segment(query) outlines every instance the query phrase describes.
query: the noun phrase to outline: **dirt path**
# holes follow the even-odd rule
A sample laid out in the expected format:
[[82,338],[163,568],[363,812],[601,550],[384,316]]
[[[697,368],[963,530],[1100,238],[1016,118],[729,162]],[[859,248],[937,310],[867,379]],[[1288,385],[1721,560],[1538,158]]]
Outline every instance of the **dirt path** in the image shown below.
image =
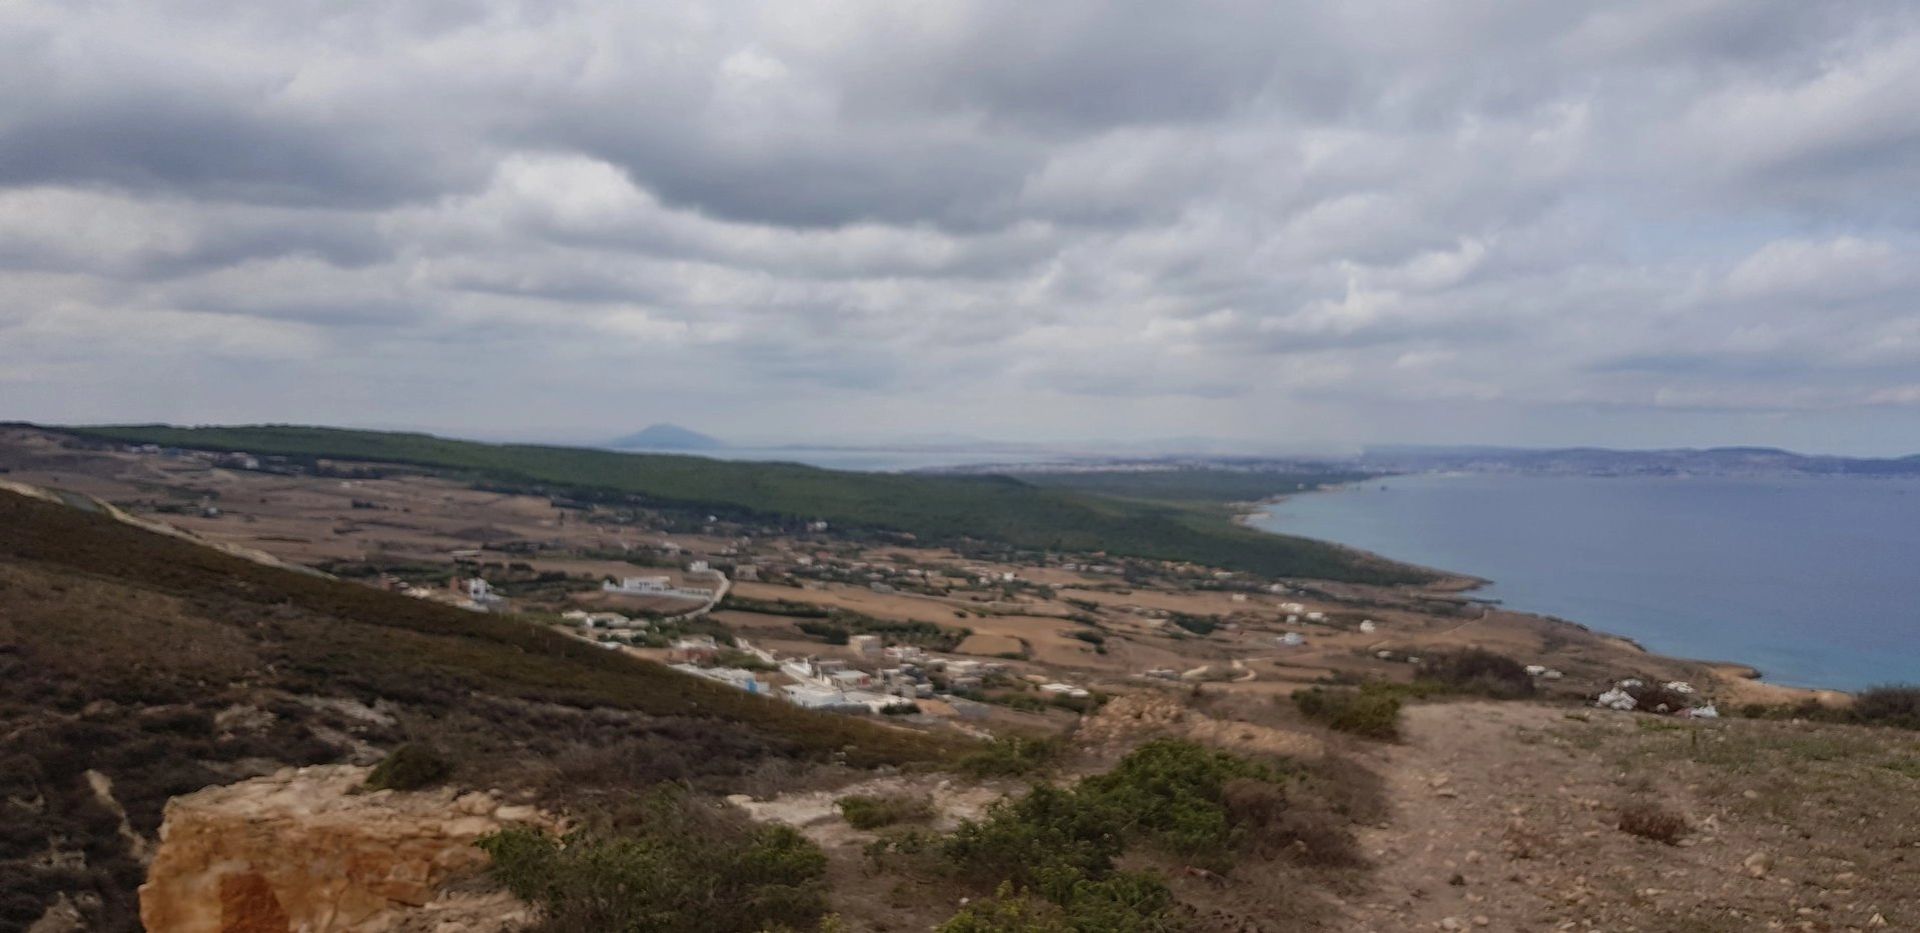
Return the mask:
[[[1726,740],[1720,726],[1681,727],[1632,715],[1516,703],[1461,703],[1410,706],[1403,712],[1404,743],[1379,747],[1370,754],[1396,809],[1389,825],[1364,830],[1360,841],[1377,866],[1371,895],[1344,906],[1348,930],[1637,931],[1856,930],[1900,928],[1890,891],[1877,891],[1869,873],[1811,852],[1829,834],[1841,842],[1858,825],[1831,825],[1782,810],[1758,819],[1760,799],[1733,774],[1672,771],[1689,752]],[[1619,830],[1619,809],[1635,802],[1652,803],[1685,816],[1692,829],[1679,845],[1664,845]],[[1661,753],[1638,764],[1622,752],[1656,743]]]
[[1362,845],[1377,864],[1375,900],[1359,906],[1352,917],[1358,930],[1481,928],[1504,930],[1553,929],[1552,911],[1545,893],[1514,870],[1505,847],[1508,826],[1543,794],[1559,795],[1558,785],[1543,786],[1548,772],[1515,759],[1516,730],[1546,728],[1541,714],[1561,715],[1532,706],[1489,704],[1411,706],[1404,713],[1405,744],[1382,749],[1376,764],[1397,810],[1390,826],[1363,831]]

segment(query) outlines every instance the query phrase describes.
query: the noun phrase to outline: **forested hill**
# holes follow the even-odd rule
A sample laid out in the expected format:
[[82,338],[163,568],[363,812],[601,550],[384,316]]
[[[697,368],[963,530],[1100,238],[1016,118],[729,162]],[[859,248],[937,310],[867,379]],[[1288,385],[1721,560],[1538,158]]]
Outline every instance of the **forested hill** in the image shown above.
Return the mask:
[[154,424],[56,429],[79,436],[134,443],[290,457],[401,463],[503,480],[634,495],[664,504],[743,510],[761,515],[905,532],[932,543],[969,538],[1027,548],[1106,552],[1117,556],[1186,561],[1271,576],[1386,584],[1430,581],[1432,574],[1312,540],[1270,534],[1236,525],[1222,509],[1128,500],[1065,489],[1047,488],[1000,476],[943,476],[832,471],[797,464],[725,461],[684,455],[640,454],[540,445],[495,445],[415,434],[282,425],[185,428]]

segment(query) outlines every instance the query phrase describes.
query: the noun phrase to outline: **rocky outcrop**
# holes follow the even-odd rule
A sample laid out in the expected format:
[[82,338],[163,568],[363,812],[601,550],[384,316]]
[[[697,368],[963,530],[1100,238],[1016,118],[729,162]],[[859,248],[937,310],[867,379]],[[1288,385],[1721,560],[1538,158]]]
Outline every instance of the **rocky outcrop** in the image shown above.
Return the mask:
[[369,769],[350,766],[317,766],[207,789],[169,801],[146,883],[140,889],[141,919],[154,933],[330,933],[334,931],[495,930],[510,928],[528,919],[526,908],[506,896],[461,885],[483,871],[488,861],[474,841],[510,822],[529,823],[553,829],[552,821],[529,806],[504,806],[483,792],[454,797],[451,791],[356,793]]

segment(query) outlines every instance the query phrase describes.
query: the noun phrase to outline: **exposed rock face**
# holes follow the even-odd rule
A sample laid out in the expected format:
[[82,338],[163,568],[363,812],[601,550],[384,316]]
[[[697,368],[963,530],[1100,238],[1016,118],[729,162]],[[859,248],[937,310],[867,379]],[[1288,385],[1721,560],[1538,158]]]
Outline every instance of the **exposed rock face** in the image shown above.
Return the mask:
[[509,822],[552,823],[530,807],[501,806],[485,793],[470,793],[455,800],[450,792],[381,792],[353,795],[370,769],[350,766],[323,766],[293,770],[183,796],[168,802],[160,842],[140,894],[142,922],[154,933],[324,933],[358,931],[505,929],[527,919],[526,908],[507,897],[448,892],[448,886],[481,873],[488,861],[473,842]]

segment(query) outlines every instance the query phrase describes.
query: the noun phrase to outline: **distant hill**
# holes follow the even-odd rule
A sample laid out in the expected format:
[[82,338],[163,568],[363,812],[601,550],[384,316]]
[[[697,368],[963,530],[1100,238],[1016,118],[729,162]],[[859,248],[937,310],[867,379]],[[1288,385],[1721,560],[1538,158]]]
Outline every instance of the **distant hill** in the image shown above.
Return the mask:
[[1021,547],[1189,562],[1270,576],[1385,584],[1430,582],[1435,574],[1320,542],[1244,528],[1218,506],[1144,502],[1039,486],[1002,476],[948,476],[843,472],[792,464],[726,461],[676,454],[653,454],[535,445],[492,445],[423,435],[280,425],[178,428],[162,424],[57,429],[82,437],[304,459],[380,461],[436,468],[459,474],[596,493],[617,493],[661,504],[795,521],[826,520],[840,526],[910,533],[925,541],[951,543],[969,539]]
[[672,424],[663,423],[649,426],[637,432],[611,441],[607,446],[618,449],[681,451],[714,450],[726,447],[724,442],[714,437]]
[[1399,472],[1442,471],[1576,475],[1690,475],[1751,476],[1796,474],[1813,475],[1920,475],[1920,455],[1897,458],[1862,458],[1801,454],[1773,448],[1731,447],[1698,449],[1620,450],[1601,448],[1536,449],[1491,447],[1436,447],[1402,446],[1370,448],[1354,463],[1361,468]]

